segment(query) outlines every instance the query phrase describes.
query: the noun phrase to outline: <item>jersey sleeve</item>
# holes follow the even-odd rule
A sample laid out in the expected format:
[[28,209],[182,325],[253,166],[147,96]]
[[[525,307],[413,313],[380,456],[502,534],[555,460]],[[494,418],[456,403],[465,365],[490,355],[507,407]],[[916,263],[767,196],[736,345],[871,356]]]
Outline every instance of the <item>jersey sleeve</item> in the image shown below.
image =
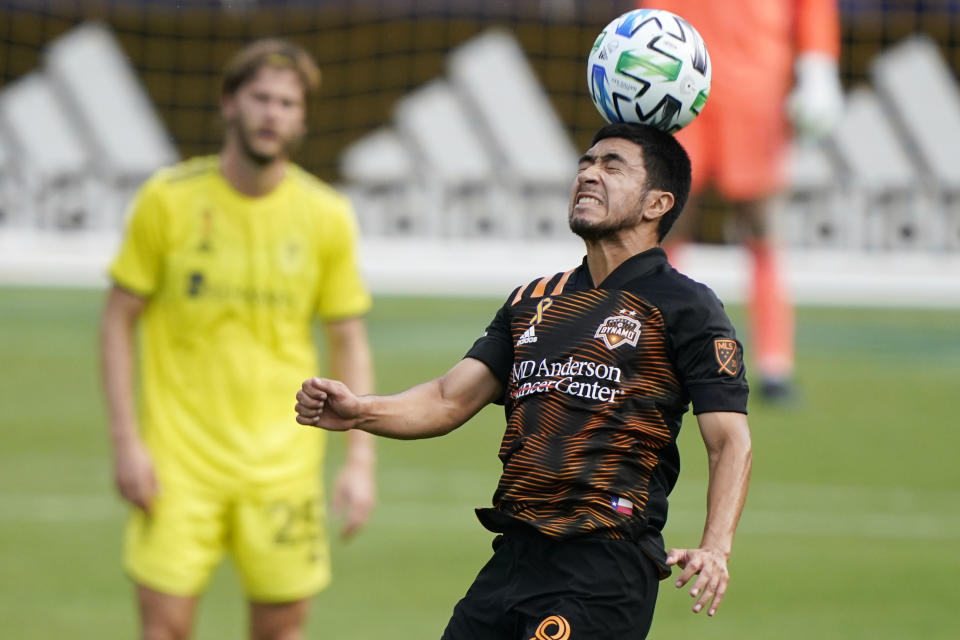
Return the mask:
[[837,0],[794,0],[795,47],[798,54],[814,52],[826,54],[834,59],[838,59],[840,46],[840,30]]
[[349,204],[345,204],[332,218],[332,227],[325,246],[322,269],[323,273],[317,295],[316,314],[326,320],[336,320],[365,314],[371,308],[371,297],[361,276],[358,260],[358,229],[352,209]]
[[735,331],[719,300],[712,292],[705,289],[696,303],[678,311],[671,338],[675,351],[675,361],[684,385],[690,395],[694,414],[716,411],[747,413],[748,384],[746,379],[742,345],[736,336]]
[[[484,363],[501,383],[504,389],[508,388],[510,375],[514,357],[511,330],[510,308],[509,301],[515,294],[515,290],[504,305],[500,308],[481,336],[474,343],[465,356],[476,359]],[[502,400],[497,402],[502,405]]]
[[154,178],[143,185],[135,197],[129,211],[127,225],[118,253],[109,267],[109,274],[114,283],[136,294],[147,297],[159,288],[162,269],[164,234],[164,206],[159,184]]

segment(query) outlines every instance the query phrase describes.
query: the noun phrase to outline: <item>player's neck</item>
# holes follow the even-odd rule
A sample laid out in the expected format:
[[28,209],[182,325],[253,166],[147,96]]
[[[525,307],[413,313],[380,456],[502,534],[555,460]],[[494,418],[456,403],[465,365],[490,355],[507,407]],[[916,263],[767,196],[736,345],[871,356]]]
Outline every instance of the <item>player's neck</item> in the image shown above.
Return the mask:
[[655,237],[647,233],[634,233],[629,230],[623,230],[615,235],[607,238],[585,241],[587,265],[594,285],[598,286],[618,267],[624,262],[633,256],[658,246]]
[[287,162],[285,157],[280,156],[266,164],[259,164],[244,155],[242,151],[228,142],[220,152],[220,170],[226,181],[238,192],[251,197],[261,197],[267,195],[280,184],[286,173]]

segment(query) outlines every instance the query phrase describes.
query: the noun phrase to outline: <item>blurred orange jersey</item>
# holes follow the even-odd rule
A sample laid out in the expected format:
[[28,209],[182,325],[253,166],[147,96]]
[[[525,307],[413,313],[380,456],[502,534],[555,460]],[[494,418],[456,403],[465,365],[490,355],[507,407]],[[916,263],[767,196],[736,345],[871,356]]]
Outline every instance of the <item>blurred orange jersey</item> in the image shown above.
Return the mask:
[[704,39],[712,62],[712,81],[710,95],[701,115],[677,136],[690,155],[693,165],[695,193],[711,182],[728,198],[739,200],[758,198],[774,192],[781,184],[781,161],[788,133],[784,102],[792,83],[794,58],[800,53],[819,52],[836,58],[839,53],[839,26],[836,0],[641,0],[637,6],[671,11],[688,21]]

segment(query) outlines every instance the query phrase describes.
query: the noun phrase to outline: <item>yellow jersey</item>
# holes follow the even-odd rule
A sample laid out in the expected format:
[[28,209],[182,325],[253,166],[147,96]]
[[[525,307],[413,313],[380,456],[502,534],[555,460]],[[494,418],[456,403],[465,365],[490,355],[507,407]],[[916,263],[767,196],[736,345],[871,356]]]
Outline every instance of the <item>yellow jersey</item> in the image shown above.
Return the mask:
[[360,315],[370,309],[370,297],[357,268],[357,226],[347,198],[291,163],[282,182],[264,197],[248,197],[234,190],[220,173],[218,156],[197,158],[160,171],[144,184],[135,199],[122,245],[109,270],[116,285],[148,299],[141,321],[141,431],[162,481],[199,482],[212,488],[250,489],[318,472],[323,452],[323,432],[298,425],[294,418],[295,393],[304,379],[319,372],[311,325],[314,317],[331,320]]

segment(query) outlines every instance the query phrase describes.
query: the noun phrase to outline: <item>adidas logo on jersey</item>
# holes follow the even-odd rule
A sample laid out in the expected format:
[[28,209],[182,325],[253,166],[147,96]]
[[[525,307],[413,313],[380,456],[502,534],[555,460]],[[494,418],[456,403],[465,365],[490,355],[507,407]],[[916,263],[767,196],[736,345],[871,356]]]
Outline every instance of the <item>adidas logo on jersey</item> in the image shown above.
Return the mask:
[[531,325],[520,337],[517,342],[515,346],[537,342],[537,337],[535,333],[535,325]]

